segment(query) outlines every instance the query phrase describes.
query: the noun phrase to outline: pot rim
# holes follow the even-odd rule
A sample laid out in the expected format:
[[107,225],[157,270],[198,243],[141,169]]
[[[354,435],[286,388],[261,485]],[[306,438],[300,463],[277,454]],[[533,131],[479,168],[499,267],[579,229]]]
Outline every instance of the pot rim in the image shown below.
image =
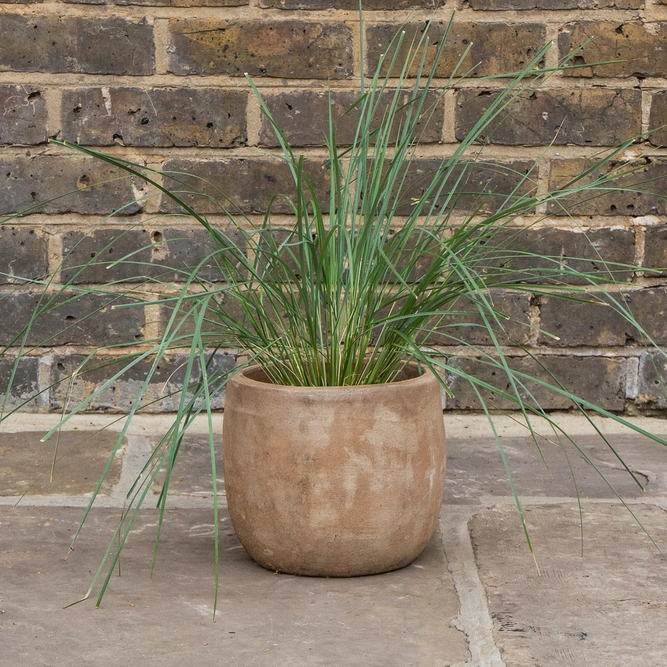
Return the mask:
[[[426,387],[434,382],[440,384],[435,375],[429,368],[422,366],[422,374],[414,377],[384,383],[360,385],[308,386],[282,385],[255,379],[249,375],[261,373],[265,375],[265,371],[258,364],[238,371],[229,381],[259,390],[272,391],[288,391],[294,393],[332,392],[339,394],[343,392],[359,391],[363,392],[376,391],[385,391],[393,389],[419,389],[422,385]],[[417,367],[416,362],[409,362],[406,367]]]

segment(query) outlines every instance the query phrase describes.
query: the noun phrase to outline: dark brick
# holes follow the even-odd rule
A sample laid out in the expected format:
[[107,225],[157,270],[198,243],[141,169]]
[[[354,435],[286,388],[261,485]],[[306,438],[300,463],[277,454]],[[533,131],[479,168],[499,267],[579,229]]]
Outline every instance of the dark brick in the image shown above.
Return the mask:
[[[11,309],[12,317],[0,319],[0,345],[26,345],[43,347],[61,345],[85,345],[130,344],[143,338],[144,314],[141,306],[116,310],[111,306],[135,302],[121,296],[110,296],[98,294],[45,295],[43,291],[32,291],[9,294],[2,300],[3,306]],[[29,323],[34,314],[36,316],[26,336],[22,328]]]
[[[667,320],[667,288],[661,287],[637,290],[630,292],[627,298],[629,306],[638,323],[655,344],[662,345],[667,345],[667,328],[664,324]],[[640,340],[639,336],[635,337]]]
[[36,279],[43,278],[48,270],[48,239],[29,228],[5,225],[0,225],[0,265],[0,283],[9,283],[18,282],[22,279]]
[[[485,272],[495,267],[504,267],[507,272],[503,277],[507,280],[526,282],[551,282],[573,284],[590,284],[588,280],[566,273],[567,268],[592,275],[590,280],[601,283],[629,280],[633,276],[632,268],[627,267],[634,262],[635,242],[634,231],[627,229],[594,229],[586,232],[548,227],[521,229],[504,229],[497,232],[467,260],[471,269],[478,272]],[[537,256],[524,255],[520,253],[530,253]]]
[[[53,381],[58,384],[51,389],[49,404],[52,410],[61,410],[64,404],[72,406],[85,399],[130,363],[130,359],[116,361],[112,358],[99,355],[82,367],[84,355],[55,355],[53,365]],[[147,406],[141,411],[154,413],[175,411],[178,407],[185,377],[187,356],[179,353],[168,353],[158,364],[141,400],[142,404]],[[144,382],[153,367],[154,359],[150,357],[138,362],[102,391],[88,406],[89,410],[112,412],[126,412],[135,405]],[[212,405],[216,410],[224,407],[224,390],[214,391],[220,383],[220,378],[233,369],[237,360],[233,354],[217,353],[209,369],[211,381]],[[192,378],[197,379],[200,375],[200,367],[197,360],[194,366]],[[72,382],[71,375],[78,369],[78,373]]]
[[[169,178],[165,178],[165,187],[181,191],[179,196],[201,214],[223,213],[227,209],[232,214],[238,211],[246,213],[266,212],[270,205],[275,213],[291,213],[292,209],[279,195],[294,197],[295,186],[287,163],[281,160],[265,159],[231,158],[217,161],[171,160],[164,165],[164,172],[178,173],[178,183]],[[322,168],[321,162],[306,160],[306,171],[313,180],[322,208],[328,208],[329,171]],[[181,207],[163,195],[161,210],[168,213],[181,212]],[[187,177],[180,174],[192,174]],[[194,194],[187,194],[187,189]]]
[[[453,169],[441,196],[436,204],[436,209],[445,206],[450,210],[461,212],[496,212],[503,204],[506,208],[509,203],[515,203],[519,197],[529,195],[535,186],[530,179],[524,177],[534,168],[534,163],[527,161],[515,161],[505,164],[489,162],[480,163],[470,162],[462,164]],[[414,210],[414,201],[422,197],[443,164],[441,160],[423,158],[412,160],[399,200],[398,213],[408,215]],[[454,196],[447,200],[452,191]]]
[[667,408],[667,358],[664,352],[656,350],[651,350],[643,353],[640,359],[638,373],[638,394],[636,400],[637,407],[652,409],[659,409],[663,410]]
[[1,356],[0,361],[0,405],[9,410],[18,408],[25,409],[36,408],[39,400],[36,396],[39,390],[39,359],[35,357],[23,357],[19,362],[13,377],[15,359],[7,356]]
[[587,303],[572,301],[562,298],[541,297],[541,330],[558,336],[557,340],[540,332],[539,343],[557,347],[588,346],[612,346],[625,345],[632,336],[634,329],[620,313],[608,304],[608,299],[601,293],[578,294],[574,293],[573,298],[588,299]]
[[[558,145],[572,144],[579,145],[615,145],[637,136],[641,133],[641,91],[624,89],[575,89],[571,90],[548,90],[527,91],[509,105],[479,136],[479,140],[486,143],[509,145],[547,145],[552,143]],[[500,93],[486,90],[460,90],[456,98],[456,138],[462,142]]]
[[[615,346],[642,343],[647,343],[645,337],[617,308],[604,304],[612,302],[610,297],[601,293],[588,293],[574,296],[591,300],[602,305],[542,297],[541,316],[541,328],[560,337],[557,341],[540,334],[540,343],[558,347],[579,346]],[[665,324],[667,313],[667,292],[665,288],[635,290],[611,295],[620,306],[629,309],[640,326],[656,345],[667,344],[667,331]]]
[[[111,280],[140,281],[150,278],[162,281],[185,281],[192,270],[208,257],[214,249],[209,233],[203,229],[162,229],[140,228],[125,230],[117,229],[100,229],[88,234],[77,231],[66,232],[63,237],[63,266],[61,276],[61,282],[84,283],[105,283]],[[199,269],[197,274],[200,280],[221,281],[223,276],[212,257]],[[245,243],[241,233],[234,229],[225,228],[221,230],[238,248],[245,249]],[[125,257],[129,258],[108,269],[109,264]]]
[[[214,7],[228,7],[245,6],[249,4],[249,0],[171,0],[170,5],[176,7],[205,7],[209,6]],[[132,0],[128,0],[127,3],[123,0],[116,0],[117,4],[122,4],[133,4]],[[147,4],[151,0],[141,0]]]
[[248,93],[215,89],[167,89],[113,88],[104,90],[100,88],[63,90],[62,107],[63,138],[83,145],[100,146],[118,143],[128,146],[198,146],[225,147],[242,145],[248,141],[245,116]]
[[658,270],[661,275],[667,275],[667,225],[658,225],[660,226],[646,228],[645,233],[645,253],[643,265],[648,268]]
[[4,37],[0,42],[0,71],[80,72],[94,74],[143,75],[153,74],[154,69],[153,27],[145,20],[134,22],[116,17],[102,18],[65,17],[56,15],[42,16],[29,16],[5,14],[0,16],[0,33]]
[[[213,348],[221,345],[225,346],[229,341],[230,336],[227,330],[223,330],[217,308],[222,308],[228,316],[233,317],[235,321],[242,323],[248,323],[247,315],[239,301],[219,291],[215,299],[216,303],[209,302],[210,306],[202,321],[200,331],[204,345]],[[180,307],[174,321],[170,326],[170,320],[174,311],[175,306],[174,302],[169,302],[162,305],[159,323],[160,336],[169,330],[179,336],[191,336],[195,330],[195,318],[199,316],[202,303],[190,300]],[[196,310],[192,310],[196,306]]]
[[[266,96],[265,100],[275,122],[290,144],[294,146],[322,146],[329,137],[329,100],[331,100],[331,111],[335,122],[337,145],[350,145],[354,139],[360,115],[359,107],[347,112],[359,98],[359,94],[354,92],[296,91]],[[441,109],[429,118],[428,116],[437,100],[437,94],[431,94],[424,104],[422,116],[427,116],[429,122],[419,124],[417,130],[421,143],[440,142],[443,122],[443,113]],[[267,146],[279,146],[278,141],[268,119],[263,116],[260,143]],[[386,102],[381,105],[376,114],[377,121],[373,126],[374,130],[383,119],[383,115],[393,98],[393,94],[386,94]],[[405,112],[398,115],[394,137],[396,137],[399,124],[405,117]],[[409,94],[405,93],[400,104],[408,104]]]
[[[579,188],[611,174],[617,176],[611,182],[598,186],[596,190],[583,191],[577,194],[562,197],[548,204],[548,212],[555,215],[625,215],[629,216],[660,215],[667,213],[667,161],[660,162],[657,158],[647,158],[642,162],[625,163],[612,162],[602,165],[585,178],[580,179],[571,187]],[[591,160],[582,158],[567,160],[552,160],[549,187],[551,191],[565,187],[573,179],[596,164]]]
[[204,7],[208,6],[219,7],[232,7],[249,5],[248,0],[63,0],[63,2],[81,4],[106,5],[115,5],[128,6],[132,5],[151,6],[158,6],[163,7],[167,6],[178,7]]
[[141,204],[136,202],[135,190],[143,188],[145,184],[134,177],[120,178],[124,174],[120,170],[94,158],[55,156],[22,157],[0,157],[0,172],[5,178],[5,188],[0,191],[0,214],[20,212],[28,212],[31,208],[46,213],[62,213],[71,212],[106,215],[125,206],[120,214],[131,215],[141,210]]
[[[623,410],[625,402],[626,359],[586,356],[538,356],[535,360],[528,357],[507,357],[508,364],[512,370],[530,375],[555,386],[560,386],[550,375],[554,375],[566,390],[607,410]],[[490,384],[499,390],[514,395],[506,374],[502,369],[479,360],[468,358],[455,358],[448,363],[483,382]],[[517,382],[520,394],[527,404],[534,406],[538,405],[545,410],[572,409],[573,403],[567,398],[525,378]],[[447,399],[447,409],[479,410],[481,406],[469,382],[450,373],[448,383],[455,396]],[[516,410],[516,404],[495,392],[485,389],[479,389],[490,410]]]
[[[350,10],[358,10],[359,4],[358,0],[260,0],[260,7],[267,8],[275,8],[289,10],[301,9],[310,10],[339,9]],[[364,11],[381,10],[399,10],[411,8],[421,8],[432,9],[446,5],[444,0],[364,0],[363,5]]]
[[[494,290],[489,294],[485,295],[498,315],[499,324],[493,321],[493,315],[485,308],[485,313],[490,321],[496,339],[502,345],[517,344],[524,345],[528,344],[531,330],[529,324],[530,295],[525,293]],[[443,318],[434,334],[428,337],[425,342],[432,345],[494,345],[493,340],[476,306],[468,299],[462,298],[451,306],[452,314]],[[510,319],[502,319],[503,314]]]
[[659,91],[652,96],[649,128],[651,131],[649,138],[651,144],[662,147],[667,146],[667,91]]
[[[481,23],[454,23],[436,70],[438,77],[450,76],[455,70],[468,45],[472,42],[473,46],[457,71],[461,76],[475,66],[472,76],[482,76],[505,73],[522,70],[545,44],[546,36],[545,27],[540,24],[514,24],[485,22]],[[380,24],[367,27],[368,61],[369,74],[377,71],[380,55],[386,52],[398,26],[394,24]],[[425,66],[427,72],[432,65],[438,45],[443,38],[449,22],[441,21],[432,23],[428,33],[430,39]],[[398,75],[404,59],[404,54],[415,36],[419,37],[424,24],[409,23],[404,26],[406,33],[401,53],[398,57],[394,74]],[[410,71],[411,75],[415,75],[419,62],[419,57]],[[384,61],[388,64],[391,59],[389,54]]]
[[610,61],[621,61],[608,64],[565,71],[564,76],[583,77],[595,77],[667,76],[667,51],[663,48],[667,35],[667,23],[658,23],[644,24],[640,22],[626,22],[620,21],[582,21],[567,24],[559,35],[558,41],[560,57],[564,58],[573,50],[583,47],[576,55],[572,64],[583,65],[590,63],[606,63]]
[[603,9],[607,8],[624,9],[639,9],[645,6],[644,0],[467,0],[470,6],[476,10],[527,10],[534,9],[557,10],[580,9]]
[[5,144],[31,145],[46,142],[48,138],[46,123],[47,123],[47,115],[43,91],[33,86],[27,85],[18,86],[0,85],[0,143]]
[[296,21],[264,22],[251,21],[245,22],[216,19],[171,19],[169,25],[171,34],[169,70],[176,75],[220,75],[243,76],[245,71],[254,76],[285,77],[314,79],[345,78],[353,73],[352,34],[346,25]]

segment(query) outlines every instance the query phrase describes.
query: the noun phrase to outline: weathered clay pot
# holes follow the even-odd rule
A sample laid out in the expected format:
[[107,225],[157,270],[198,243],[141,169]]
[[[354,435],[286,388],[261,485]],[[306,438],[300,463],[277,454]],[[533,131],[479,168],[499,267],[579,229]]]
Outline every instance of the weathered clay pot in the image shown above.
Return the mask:
[[417,367],[408,368],[407,379],[382,385],[322,388],[281,386],[270,383],[262,370],[256,367],[237,374],[228,384],[223,429],[224,476],[231,521],[242,544],[256,562],[269,569],[293,574],[319,576],[355,576],[384,572],[406,566],[420,554],[436,528],[445,480],[445,439],[439,381],[429,372],[417,377]]

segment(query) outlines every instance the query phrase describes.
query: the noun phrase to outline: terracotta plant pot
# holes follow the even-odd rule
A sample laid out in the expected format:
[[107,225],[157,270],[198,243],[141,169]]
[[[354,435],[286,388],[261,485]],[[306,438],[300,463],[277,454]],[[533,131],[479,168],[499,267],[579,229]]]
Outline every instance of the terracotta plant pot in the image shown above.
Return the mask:
[[223,459],[226,490],[231,521],[243,546],[257,563],[271,570],[310,576],[356,576],[385,572],[406,566],[420,554],[436,528],[445,480],[445,439],[439,382],[429,371],[420,376],[415,365],[406,370],[407,379],[380,385],[323,388],[293,387],[272,384],[261,369],[254,367],[239,373],[228,383],[223,428]]

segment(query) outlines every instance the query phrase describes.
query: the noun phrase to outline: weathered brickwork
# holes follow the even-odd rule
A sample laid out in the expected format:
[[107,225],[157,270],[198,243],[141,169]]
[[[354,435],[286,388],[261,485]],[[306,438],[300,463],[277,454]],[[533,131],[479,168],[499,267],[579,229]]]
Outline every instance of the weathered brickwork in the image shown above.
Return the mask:
[[[105,295],[66,293],[62,294],[39,291],[9,295],[3,302],[3,306],[11,310],[13,317],[0,319],[0,345],[9,345],[22,342],[29,346],[88,345],[100,346],[118,344],[143,339],[144,312],[140,307],[117,309],[112,307],[133,302],[120,296],[116,298]],[[42,312],[28,332],[24,334],[23,328],[37,310]]]
[[[273,119],[292,146],[321,146],[328,140],[329,124],[329,106],[334,118],[337,118],[336,135],[338,143],[342,146],[351,144],[354,139],[360,114],[359,106],[354,106],[360,95],[359,91],[332,92],[326,91],[292,91],[266,97],[266,103]],[[437,114],[428,115],[420,126],[420,139],[424,144],[440,142],[442,136],[443,122],[443,113],[441,108]],[[278,146],[279,142],[268,118],[263,116],[259,143],[266,146]],[[383,114],[391,103],[393,95],[389,92],[378,114],[378,123],[371,129],[377,129]],[[425,102],[425,108],[430,109],[437,99],[434,92]],[[400,103],[405,105],[409,99],[407,93],[402,96]]]
[[[566,25],[559,36],[558,43],[561,57],[565,57],[575,49],[579,49],[574,58],[574,64],[590,64],[593,66],[571,70],[565,74],[575,77],[587,76],[602,77],[663,77],[667,75],[667,53],[662,46],[667,35],[667,23],[644,23],[635,21],[627,22],[622,20],[601,22],[591,21],[583,21]],[[598,65],[593,63],[608,63]]]
[[[643,164],[631,165],[621,162],[613,162],[600,169],[593,169],[587,177],[579,182],[573,182],[574,178],[594,167],[594,161],[579,158],[571,160],[554,159],[551,164],[549,186],[552,191],[560,190],[573,193],[549,202],[549,212],[558,215],[628,216],[663,215],[667,214],[667,162],[656,158],[647,158]],[[593,182],[597,180],[599,184],[595,192],[580,194],[575,191],[584,182]],[[615,170],[622,175],[612,182],[602,180]]]
[[[461,298],[428,342],[449,356],[450,410],[479,410],[477,396],[458,375],[470,372],[497,391],[481,389],[493,409],[512,409],[502,371],[464,352],[467,344],[492,355],[496,343],[505,347],[512,368],[548,379],[555,370],[568,388],[612,411],[667,411],[667,363],[658,351],[641,347],[647,342],[667,350],[667,93],[667,0],[364,0],[365,22],[361,34],[354,0],[0,0],[0,271],[0,301],[11,315],[0,320],[0,390],[4,392],[20,342],[35,348],[18,366],[9,406],[30,410],[57,410],[92,391],[119,369],[126,343],[138,343],[144,351],[165,331],[170,314],[187,305],[154,305],[158,294],[178,294],[193,266],[200,266],[200,280],[224,286],[210,239],[160,187],[169,187],[244,249],[242,228],[261,224],[266,213],[288,217],[294,211],[281,195],[293,192],[293,174],[279,158],[279,139],[244,77],[251,75],[278,127],[304,161],[307,176],[326,207],[331,181],[326,165],[329,113],[335,118],[338,143],[348,146],[357,131],[360,74],[370,74],[393,55],[392,37],[403,26],[403,48],[423,35],[431,16],[425,69],[429,67],[456,11],[437,71],[437,88],[451,76],[468,74],[470,81],[455,86],[432,114],[437,91],[426,101],[420,125],[421,146],[407,171],[395,219],[399,227],[446,158],[471,139],[475,125],[502,93],[508,74],[528,67],[550,68],[571,53],[573,69],[545,77],[527,76],[513,103],[479,134],[434,206],[452,212],[451,228],[464,224],[467,216],[492,214],[522,197],[536,197],[526,214],[484,245],[485,264],[512,279],[514,269],[533,269],[522,293],[496,288],[486,295],[499,317],[491,336],[473,304]],[[132,408],[152,360],[150,356],[94,399],[92,410],[123,411]],[[145,393],[146,403],[182,389],[185,352],[173,350],[161,364]],[[51,137],[145,164],[155,186],[85,154],[48,143]],[[548,410],[571,409],[571,401],[532,383],[525,388]],[[575,285],[581,299],[563,302],[538,286],[545,282]],[[112,346],[93,360],[94,371],[66,380],[91,351],[98,346]],[[625,281],[607,290],[568,275],[568,268],[589,272],[593,281]],[[224,373],[236,364],[236,352],[217,351],[213,367]],[[628,143],[605,168],[596,166],[596,158],[624,142]],[[24,340],[21,328],[37,307],[43,311]],[[203,328],[215,348],[216,316],[212,312]],[[153,404],[148,410],[174,410],[177,395]],[[111,283],[113,295],[76,292]],[[579,185],[598,180],[598,191],[581,195]],[[413,280],[430,265],[427,255],[416,263]],[[624,175],[612,183],[603,181],[613,169]],[[469,256],[471,270],[484,270],[481,262]],[[621,312],[632,312],[637,326],[628,323]],[[543,201],[546,190],[558,191],[557,197]],[[184,337],[193,329],[190,321],[179,331]],[[631,159],[646,150],[650,154],[638,163]],[[73,291],[57,292],[60,283],[68,283]],[[551,256],[537,261],[530,254],[536,252]],[[226,217],[236,212],[238,228]],[[551,39],[552,51],[539,54]]]
[[141,210],[141,204],[136,202],[137,187],[143,187],[118,169],[93,158],[72,155],[65,157],[33,155],[29,157],[6,157],[0,160],[0,170],[4,177],[5,186],[0,192],[0,214],[23,212],[27,210],[58,214],[72,212],[86,214],[106,215],[120,208],[123,215],[135,214]]
[[84,145],[93,146],[119,145],[150,147],[190,146],[229,147],[244,145],[247,141],[246,115],[247,93],[239,91],[225,91],[218,89],[203,89],[79,88],[63,90],[62,99],[63,139]]
[[[166,185],[170,188],[179,188],[181,199],[203,214],[222,214],[226,211],[248,213],[264,213],[270,208],[275,213],[288,213],[292,211],[289,203],[281,198],[274,199],[276,192],[288,192],[294,189],[293,179],[287,163],[276,159],[263,159],[231,158],[233,159],[199,161],[185,160],[170,160],[165,163]],[[322,168],[322,162],[306,162],[306,171],[310,174],[322,201],[326,202],[326,192],[329,182],[329,172]],[[182,213],[180,205],[163,194],[161,208],[164,213]]]
[[0,283],[14,283],[19,282],[21,278],[30,279],[41,279],[47,276],[48,270],[48,238],[34,229],[7,224],[0,227],[0,247],[2,251],[0,255]]
[[178,75],[219,75],[242,76],[246,73],[256,76],[326,79],[331,78],[336,79],[345,78],[352,73],[352,33],[348,26],[315,22],[283,21],[274,23],[254,22],[238,22],[214,19],[172,19],[169,24],[171,39],[169,50],[170,56],[170,71]]
[[[587,89],[569,90],[539,90],[523,94],[478,137],[480,141],[505,145],[545,145],[552,142],[556,145],[586,145],[605,146],[616,145],[641,134],[641,92],[637,90]],[[500,93],[487,90],[468,90],[457,93],[456,138],[463,141]]]
[[[212,256],[215,249],[205,229],[186,229],[142,226],[134,229],[106,228],[91,232],[75,231],[66,232],[62,238],[63,260],[61,270],[61,280],[75,284],[92,283],[102,283],[109,280],[129,282],[144,282],[147,278],[163,281],[186,282],[188,271],[200,265],[199,277],[204,280],[220,280],[220,273]],[[240,247],[243,247],[243,238],[237,230],[222,226],[219,230]]]
[[651,143],[655,146],[663,147],[667,146],[667,91],[660,91],[653,95],[650,113],[650,127],[651,133],[649,138]]
[[48,16],[31,16],[4,14],[0,16],[0,71],[43,72],[58,73],[71,72],[92,74],[147,75],[154,73],[154,58],[153,27],[145,20],[135,21],[118,18],[95,18]]
[[[533,23],[520,24],[512,23],[460,23],[454,25],[449,35],[437,68],[438,76],[447,77],[455,73],[462,75],[472,70],[471,74],[477,77],[500,74],[521,70],[530,63],[546,42],[546,33],[544,25]],[[377,70],[380,58],[389,48],[397,28],[396,23],[371,26],[366,29],[369,72]],[[448,22],[433,22],[427,34],[430,41],[427,53],[426,67],[432,65],[436,50],[448,27]],[[405,53],[406,49],[415,37],[420,38],[424,25],[411,23],[404,27],[406,35],[401,53]],[[420,62],[415,62],[411,70],[413,74],[417,71]],[[387,63],[392,59],[388,56],[383,62]],[[398,77],[400,69],[393,72]],[[397,61],[402,62],[400,54]]]
[[47,116],[44,95],[39,88],[32,86],[0,86],[0,144],[19,144],[28,145],[44,143],[48,140],[47,125]]

